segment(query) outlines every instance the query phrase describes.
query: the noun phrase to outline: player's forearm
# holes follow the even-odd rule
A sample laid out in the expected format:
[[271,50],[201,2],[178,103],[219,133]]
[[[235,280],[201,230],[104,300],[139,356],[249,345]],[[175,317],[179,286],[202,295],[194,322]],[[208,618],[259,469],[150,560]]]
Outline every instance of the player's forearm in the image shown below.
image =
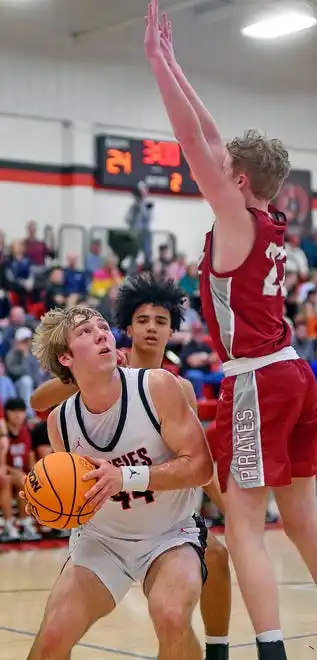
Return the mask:
[[226,151],[225,146],[215,123],[212,117],[195,91],[190,84],[178,63],[176,63],[171,66],[171,70],[185,95],[195,112],[199,120],[203,134],[211,149],[213,149],[219,160],[219,164],[222,166],[225,159]]
[[35,390],[31,396],[31,407],[36,411],[45,411],[61,403],[70,396],[78,391],[77,386],[71,383],[67,384],[62,383],[57,377],[42,384]]
[[160,465],[151,466],[150,473],[149,490],[158,491],[179,490],[201,486],[207,483],[211,480],[213,472],[212,458],[206,459],[205,453],[202,458],[179,457]]
[[161,54],[150,60],[150,63],[154,74],[168,115],[176,138],[184,149],[188,140],[202,131],[200,122],[196,113],[186,96],[178,81],[163,56]]

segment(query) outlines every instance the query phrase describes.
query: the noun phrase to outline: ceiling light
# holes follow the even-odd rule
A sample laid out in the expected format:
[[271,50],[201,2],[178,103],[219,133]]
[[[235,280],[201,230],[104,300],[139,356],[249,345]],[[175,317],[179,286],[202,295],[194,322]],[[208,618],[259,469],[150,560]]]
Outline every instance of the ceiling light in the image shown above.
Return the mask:
[[277,38],[301,31],[312,27],[317,24],[317,19],[312,15],[296,12],[279,14],[274,17],[264,19],[242,29],[241,31],[245,36],[262,39],[272,39]]

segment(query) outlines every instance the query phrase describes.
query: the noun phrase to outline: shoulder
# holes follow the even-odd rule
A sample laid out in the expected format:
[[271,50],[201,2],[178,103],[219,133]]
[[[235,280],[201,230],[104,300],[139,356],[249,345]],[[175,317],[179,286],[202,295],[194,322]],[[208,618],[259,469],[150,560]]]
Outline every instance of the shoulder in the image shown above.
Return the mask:
[[159,415],[161,417],[168,412],[187,405],[187,398],[183,388],[177,377],[169,372],[162,369],[149,370],[149,389],[151,397]]
[[194,411],[197,412],[197,401],[195,393],[193,386],[189,380],[182,378],[184,377],[179,377],[178,380],[183,389],[184,392],[189,403]]
[[169,386],[173,388],[180,388],[180,384],[178,378],[176,377],[170,372],[164,369],[149,369],[149,384],[151,388],[153,387],[159,389]]

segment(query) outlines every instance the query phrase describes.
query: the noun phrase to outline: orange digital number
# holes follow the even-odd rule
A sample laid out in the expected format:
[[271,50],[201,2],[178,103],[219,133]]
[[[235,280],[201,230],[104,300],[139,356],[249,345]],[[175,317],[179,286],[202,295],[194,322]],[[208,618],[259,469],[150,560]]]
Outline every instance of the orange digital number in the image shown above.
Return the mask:
[[171,174],[170,183],[170,188],[171,192],[176,193],[180,193],[181,191],[182,184],[183,178],[182,180],[182,175],[176,172],[175,172]]
[[157,165],[163,167],[179,167],[180,163],[180,148],[177,142],[160,141],[156,142],[152,140],[143,140],[143,163],[149,165]]
[[132,159],[130,151],[123,151],[116,149],[108,149],[108,155],[106,159],[106,170],[109,174],[116,175],[123,171],[123,173],[129,175],[132,171]]

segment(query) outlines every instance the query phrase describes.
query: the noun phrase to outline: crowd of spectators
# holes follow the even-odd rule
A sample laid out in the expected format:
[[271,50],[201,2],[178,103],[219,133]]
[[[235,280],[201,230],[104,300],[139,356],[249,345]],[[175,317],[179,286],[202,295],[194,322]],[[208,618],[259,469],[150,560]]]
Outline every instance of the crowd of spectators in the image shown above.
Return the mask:
[[[37,237],[37,228],[35,222],[28,222],[24,239],[7,244],[5,235],[0,232],[0,434],[8,443],[1,442],[0,459],[0,504],[5,521],[0,541],[21,539],[38,540],[39,532],[23,514],[22,509],[18,507],[19,527],[12,523],[12,490],[19,488],[24,473],[37,460],[50,450],[45,422],[38,419],[30,404],[32,390],[51,376],[42,371],[31,351],[32,336],[42,314],[54,307],[70,307],[75,304],[86,303],[97,308],[107,319],[112,328],[119,347],[129,347],[129,339],[115,328],[114,305],[118,289],[126,274],[122,265],[111,250],[106,250],[99,239],[93,237],[83,267],[79,267],[79,256],[73,253],[67,254],[65,267],[60,264],[53,239],[49,245]],[[222,365],[209,337],[201,314],[197,265],[188,261],[185,254],[172,254],[168,245],[161,245],[150,267],[157,277],[172,279],[184,289],[184,317],[179,331],[174,333],[167,348],[165,364],[192,382],[198,400],[203,401],[209,387],[217,398],[223,376]],[[317,378],[317,232],[301,240],[297,232],[288,234],[286,243],[287,261],[285,284],[285,315],[293,330],[293,344],[300,356],[308,360]],[[26,452],[24,465],[15,465],[15,452],[23,434]],[[61,535],[52,531],[52,535]]]

